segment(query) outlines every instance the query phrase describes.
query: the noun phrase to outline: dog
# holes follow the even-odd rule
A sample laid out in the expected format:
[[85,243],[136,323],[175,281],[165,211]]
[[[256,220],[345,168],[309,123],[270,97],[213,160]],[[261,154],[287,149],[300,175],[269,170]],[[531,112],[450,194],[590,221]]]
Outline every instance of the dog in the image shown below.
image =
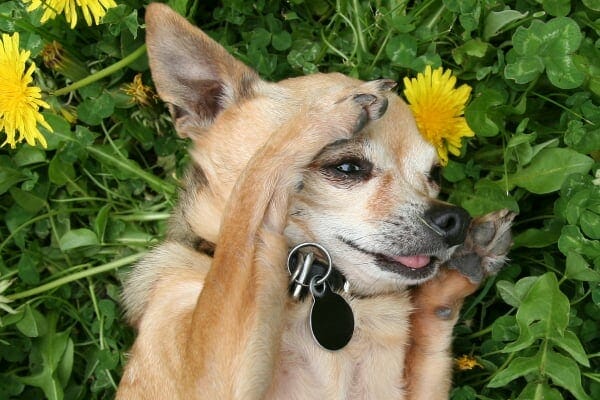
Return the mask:
[[127,319],[138,331],[117,392],[117,399],[447,399],[451,384],[451,336],[464,298],[475,290],[485,277],[496,272],[503,263],[511,242],[510,227],[514,215],[504,209],[472,220],[464,209],[437,200],[439,163],[435,149],[420,135],[408,106],[394,92],[395,82],[384,79],[365,82],[336,73],[295,77],[276,83],[266,82],[209,37],[163,4],[150,4],[146,15],[148,52],[152,76],[160,97],[167,103],[178,134],[191,140],[191,163],[165,241],[134,266],[123,287]]

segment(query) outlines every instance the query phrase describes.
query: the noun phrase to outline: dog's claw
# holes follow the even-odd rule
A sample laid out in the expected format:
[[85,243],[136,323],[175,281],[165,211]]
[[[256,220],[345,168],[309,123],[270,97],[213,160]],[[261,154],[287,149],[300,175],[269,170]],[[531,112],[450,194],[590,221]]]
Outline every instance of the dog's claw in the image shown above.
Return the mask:
[[378,96],[367,93],[359,93],[352,96],[352,100],[361,106],[361,111],[359,119],[356,126],[355,133],[363,129],[366,124],[369,120],[375,120],[381,118],[386,111],[388,106],[388,99],[383,96]]
[[510,227],[516,213],[506,210],[501,210],[473,219],[470,225],[464,244],[457,249],[447,264],[450,268],[455,269],[475,283],[479,283],[487,276],[495,274],[502,266],[512,241]]
[[360,94],[356,94],[353,96],[353,100],[360,104],[361,106],[366,107],[372,104],[377,100],[377,96],[371,94],[363,93],[358,93]]
[[[386,88],[391,85],[375,81],[363,84],[357,87],[346,88],[339,92],[331,93],[335,97],[332,99],[326,95],[318,100],[314,105],[309,123],[315,124],[319,124],[319,131],[336,135],[332,138],[336,140],[343,139],[349,139],[364,129],[368,122],[381,118],[385,113],[388,107],[388,99],[381,87],[382,85]],[[330,130],[323,129],[322,126],[332,126]],[[327,120],[322,120],[324,116]]]

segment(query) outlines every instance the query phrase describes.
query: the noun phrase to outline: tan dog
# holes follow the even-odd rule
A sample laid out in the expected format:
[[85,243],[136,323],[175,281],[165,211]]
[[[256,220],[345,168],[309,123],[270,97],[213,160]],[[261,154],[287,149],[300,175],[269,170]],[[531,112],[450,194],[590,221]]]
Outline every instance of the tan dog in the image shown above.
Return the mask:
[[[169,104],[178,133],[192,140],[192,165],[166,241],[136,266],[125,286],[124,294],[128,317],[139,332],[117,394],[118,399],[446,399],[450,386],[451,365],[450,346],[452,330],[464,297],[475,290],[479,282],[501,264],[510,243],[509,227],[513,215],[503,211],[471,221],[464,210],[435,200],[440,188],[433,178],[439,167],[435,149],[422,138],[406,105],[390,90],[396,85],[388,80],[363,82],[338,74],[317,74],[268,84],[195,27],[162,4],[152,4],[147,9],[147,39],[152,73],[160,96]],[[296,287],[286,266],[289,249],[302,242],[316,242],[329,251],[334,269],[325,282],[326,254],[314,249],[291,258],[292,270],[318,268],[301,264],[315,254],[320,271],[307,274],[312,287],[300,287],[299,299],[290,294]],[[323,305],[326,295],[350,306],[335,304],[322,321],[309,323],[313,302]],[[340,350],[326,350],[310,331],[321,328]],[[353,321],[348,339],[348,318]],[[345,332],[339,333],[337,324],[345,326]]]

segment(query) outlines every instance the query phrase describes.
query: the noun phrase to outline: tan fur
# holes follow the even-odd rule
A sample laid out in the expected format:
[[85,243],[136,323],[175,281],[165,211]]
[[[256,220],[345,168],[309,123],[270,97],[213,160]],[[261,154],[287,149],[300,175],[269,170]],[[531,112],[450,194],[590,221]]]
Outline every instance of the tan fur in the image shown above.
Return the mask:
[[[450,337],[463,299],[479,285],[456,271],[462,268],[451,261],[474,254],[482,260],[499,260],[507,250],[506,233],[512,216],[494,214],[472,223],[468,239],[459,249],[444,244],[422,220],[429,209],[441,205],[435,199],[440,189],[427,178],[428,171],[438,162],[435,150],[420,136],[408,107],[391,90],[390,81],[363,82],[338,74],[317,74],[268,84],[201,32],[163,5],[153,3],[147,10],[148,47],[151,69],[160,96],[169,104],[179,134],[192,140],[191,156],[193,164],[165,241],[136,266],[125,283],[124,300],[129,320],[139,332],[118,390],[117,399],[447,399],[450,383]],[[340,292],[352,308],[357,326],[349,345],[336,352],[322,350],[312,338],[307,321],[311,300],[297,301],[288,295],[289,276],[284,264],[289,247],[304,241],[317,241],[330,251],[335,266],[349,282],[349,292]],[[439,260],[426,276],[411,275],[406,266],[397,271],[382,267],[374,254],[397,256],[424,253]],[[364,181],[337,174],[334,165],[348,159],[367,159],[374,167]],[[491,223],[490,240],[479,227]],[[437,269],[444,261],[454,270]],[[215,256],[207,242],[216,242]],[[481,261],[482,275],[486,275],[486,262]],[[437,312],[449,306],[450,314]]]

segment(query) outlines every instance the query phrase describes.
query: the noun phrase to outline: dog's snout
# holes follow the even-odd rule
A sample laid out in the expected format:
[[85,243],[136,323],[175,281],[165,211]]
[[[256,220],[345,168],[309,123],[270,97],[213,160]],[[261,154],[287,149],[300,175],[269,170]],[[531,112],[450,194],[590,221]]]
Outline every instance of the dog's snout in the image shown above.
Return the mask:
[[433,206],[425,212],[425,218],[431,229],[432,229],[444,239],[445,243],[449,246],[453,246],[464,242],[469,224],[471,219],[467,211],[460,207],[443,204]]

